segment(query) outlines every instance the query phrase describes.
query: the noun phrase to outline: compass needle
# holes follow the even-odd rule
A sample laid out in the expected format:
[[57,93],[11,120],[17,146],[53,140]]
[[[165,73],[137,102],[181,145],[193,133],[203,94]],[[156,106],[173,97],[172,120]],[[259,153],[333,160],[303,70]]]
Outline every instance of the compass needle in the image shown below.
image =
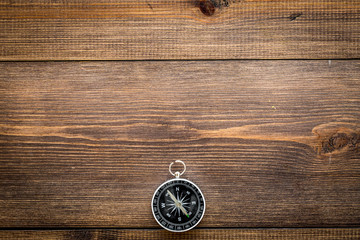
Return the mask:
[[184,214],[189,218],[189,216],[185,208],[181,205],[179,206],[181,207],[179,207]]
[[167,193],[171,196],[170,197],[174,202],[176,205],[178,202],[174,195],[168,190],[167,189]]

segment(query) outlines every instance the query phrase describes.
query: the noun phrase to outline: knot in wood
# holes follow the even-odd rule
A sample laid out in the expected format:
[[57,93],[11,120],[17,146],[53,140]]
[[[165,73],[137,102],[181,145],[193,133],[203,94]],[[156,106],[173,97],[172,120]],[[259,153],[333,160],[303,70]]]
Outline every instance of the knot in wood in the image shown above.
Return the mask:
[[209,0],[201,0],[199,6],[200,9],[203,14],[207,16],[212,16],[215,12],[215,5],[213,1]]
[[350,133],[341,132],[337,132],[333,134],[328,138],[328,139],[323,142],[322,147],[324,153],[330,153],[335,152],[335,151],[344,149],[345,147],[350,148],[349,150],[357,147],[359,140],[359,136],[356,132]]

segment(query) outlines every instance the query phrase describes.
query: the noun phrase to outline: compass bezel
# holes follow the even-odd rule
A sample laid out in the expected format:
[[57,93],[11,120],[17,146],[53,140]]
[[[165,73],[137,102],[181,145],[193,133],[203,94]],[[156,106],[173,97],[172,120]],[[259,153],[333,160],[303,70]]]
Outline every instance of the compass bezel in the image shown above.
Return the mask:
[[[174,232],[183,232],[188,231],[192,229],[198,225],[201,221],[205,213],[206,208],[206,204],[204,196],[202,192],[198,186],[196,184],[189,180],[182,178],[175,178],[167,181],[161,184],[155,191],[152,198],[151,205],[152,213],[157,223],[163,228],[169,231]],[[194,191],[194,194],[200,194],[203,202],[199,202],[198,210],[199,209],[203,206],[203,208],[201,216],[197,222],[192,226],[188,228],[179,230],[175,229],[177,228],[171,229],[163,225],[157,218],[154,211],[154,199],[155,199],[157,195],[155,194],[159,193],[158,199],[159,197],[160,199],[160,192],[159,190],[165,185],[172,182],[176,182],[177,181],[183,181],[193,185],[188,187],[193,188],[197,188],[195,189],[199,192]],[[161,213],[159,209],[157,212],[161,214],[159,215],[167,221],[165,217]],[[179,224],[173,223],[173,225],[184,225],[188,223]],[[159,198],[155,204],[156,206],[159,205]],[[199,198],[199,196],[196,197]]]

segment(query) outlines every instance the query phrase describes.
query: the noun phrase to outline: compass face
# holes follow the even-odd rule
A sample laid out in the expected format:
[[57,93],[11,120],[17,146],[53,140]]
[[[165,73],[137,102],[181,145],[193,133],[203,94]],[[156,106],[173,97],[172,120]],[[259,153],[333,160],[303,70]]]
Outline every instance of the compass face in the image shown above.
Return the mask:
[[205,211],[205,200],[203,194],[197,186],[189,180],[177,178],[168,181],[162,184],[155,192],[152,201],[152,212],[157,222],[164,228],[170,231],[177,232],[182,232],[187,231],[195,227],[201,220]]

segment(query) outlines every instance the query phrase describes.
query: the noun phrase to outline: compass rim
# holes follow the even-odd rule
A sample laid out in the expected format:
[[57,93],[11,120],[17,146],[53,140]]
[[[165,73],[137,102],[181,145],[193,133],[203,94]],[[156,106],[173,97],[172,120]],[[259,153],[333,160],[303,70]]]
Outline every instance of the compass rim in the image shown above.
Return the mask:
[[[183,178],[173,178],[175,179],[171,179],[161,184],[154,192],[151,203],[151,207],[153,216],[157,223],[163,228],[168,231],[175,232],[185,232],[190,230],[197,226],[201,221],[203,218],[205,214],[206,208],[206,201],[204,196],[200,188],[193,182],[187,179]],[[197,223],[190,227],[191,228],[180,230],[174,230],[167,228],[160,223],[156,217],[154,213],[153,204],[156,194],[162,186],[170,182],[174,182],[172,181],[186,181],[190,183],[195,186],[198,190],[203,200],[204,209],[202,214],[200,218],[197,222]]]

